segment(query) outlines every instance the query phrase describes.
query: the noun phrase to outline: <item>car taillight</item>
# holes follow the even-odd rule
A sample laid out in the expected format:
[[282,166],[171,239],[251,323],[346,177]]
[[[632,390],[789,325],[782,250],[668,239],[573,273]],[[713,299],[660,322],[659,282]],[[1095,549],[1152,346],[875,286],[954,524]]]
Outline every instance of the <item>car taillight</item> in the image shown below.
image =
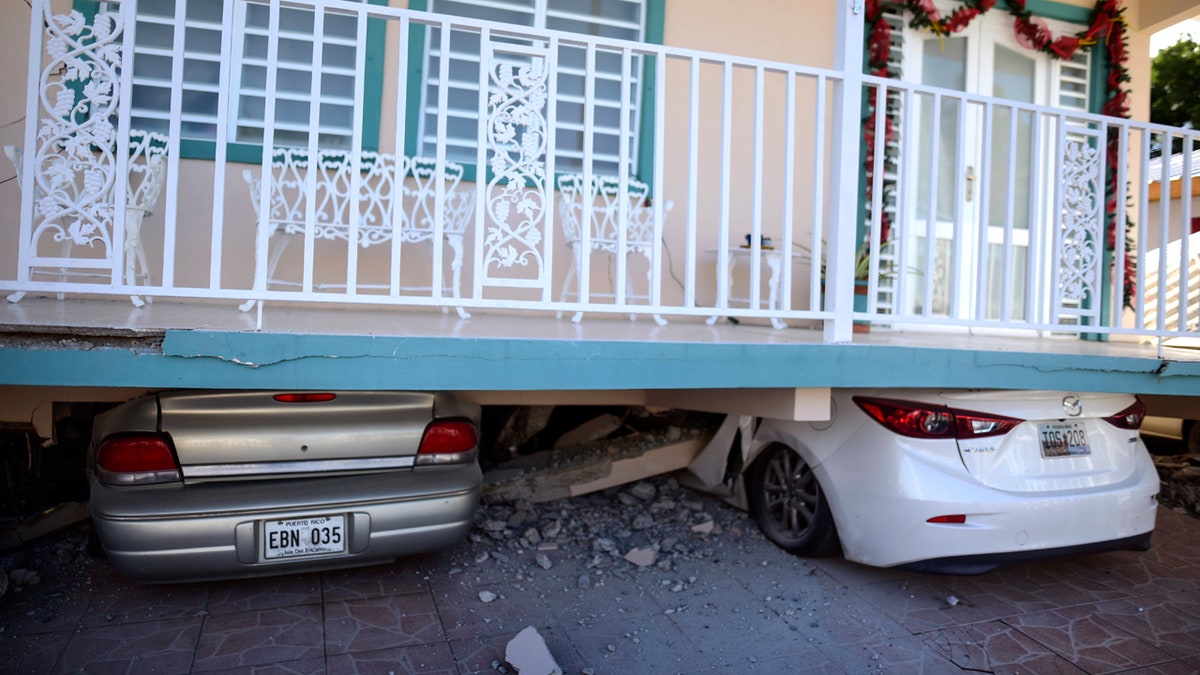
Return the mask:
[[1139,429],[1145,417],[1145,406],[1140,400],[1136,400],[1133,404],[1115,415],[1103,419],[1107,422],[1120,429],[1135,430]]
[[423,435],[416,460],[416,465],[433,465],[466,463],[474,460],[477,452],[477,432],[474,424],[468,421],[454,420],[438,420],[427,425]]
[[168,437],[162,434],[116,435],[105,439],[98,448],[96,461],[98,478],[104,483],[114,485],[137,485],[176,482],[181,479],[180,469]]
[[315,392],[305,392],[303,393],[282,393],[273,395],[274,400],[283,403],[302,403],[325,402],[332,401],[336,398],[336,394],[325,392],[313,393]]
[[854,402],[873,419],[890,430],[908,437],[930,439],[956,438],[961,440],[1006,434],[1023,420],[921,403],[866,397],[853,397]]

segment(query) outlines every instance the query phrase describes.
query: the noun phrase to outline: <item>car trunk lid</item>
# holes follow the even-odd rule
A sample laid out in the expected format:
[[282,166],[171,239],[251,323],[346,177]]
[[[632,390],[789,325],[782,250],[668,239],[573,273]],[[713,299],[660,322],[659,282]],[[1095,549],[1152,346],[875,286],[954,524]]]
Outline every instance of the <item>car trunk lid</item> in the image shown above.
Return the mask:
[[374,471],[412,467],[425,428],[432,418],[434,395],[417,392],[342,392],[320,396],[291,396],[277,392],[173,392],[160,395],[160,429],[170,435],[186,480],[242,479],[314,473]]
[[1135,399],[1123,394],[1068,393],[1046,391],[994,392],[945,392],[938,397],[955,410],[986,411],[1024,420],[1005,435],[958,439],[958,446],[963,463],[972,476],[989,487],[1016,492],[1047,492],[1100,487],[1122,482],[1135,470],[1138,453],[1143,451],[1137,430],[1121,429],[1105,420],[1129,407]]

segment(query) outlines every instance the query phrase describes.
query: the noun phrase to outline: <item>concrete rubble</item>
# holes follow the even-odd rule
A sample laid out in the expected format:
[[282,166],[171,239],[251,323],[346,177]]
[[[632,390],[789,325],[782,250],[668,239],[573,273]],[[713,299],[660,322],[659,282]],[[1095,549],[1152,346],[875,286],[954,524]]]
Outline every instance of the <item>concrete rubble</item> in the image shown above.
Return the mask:
[[1183,509],[1195,516],[1200,517],[1200,455],[1185,455],[1157,455],[1153,456],[1161,482],[1159,501],[1164,504]]
[[[706,430],[687,432],[676,430],[674,434],[658,437],[637,436],[595,443],[575,449],[545,451],[521,457],[493,468],[485,474],[484,494],[486,498],[533,503],[543,503],[626,485],[642,479],[675,471],[687,466],[708,442]],[[640,502],[644,499],[633,495]]]
[[558,665],[551,654],[543,638],[532,625],[523,630],[506,645],[505,660],[519,673],[523,675],[563,675],[563,671]]
[[[767,573],[755,563],[744,559],[749,549],[764,545],[764,538],[744,513],[718,500],[687,490],[673,476],[659,476],[545,504],[487,496],[476,514],[475,524],[464,545],[452,550],[450,564],[467,579],[507,579],[491,586],[488,595],[496,606],[519,607],[550,598],[552,592],[568,589],[581,591],[625,584],[637,577],[640,584],[651,584],[680,599],[663,610],[664,615],[688,614],[697,610],[686,596],[716,581],[689,573],[698,562],[738,571],[753,566],[755,573]],[[625,640],[612,643],[607,651],[588,657],[601,659],[647,648],[645,631],[631,630]],[[493,665],[494,672],[543,673],[540,667],[528,672],[511,660]],[[518,615],[521,622],[537,622],[538,615]]]

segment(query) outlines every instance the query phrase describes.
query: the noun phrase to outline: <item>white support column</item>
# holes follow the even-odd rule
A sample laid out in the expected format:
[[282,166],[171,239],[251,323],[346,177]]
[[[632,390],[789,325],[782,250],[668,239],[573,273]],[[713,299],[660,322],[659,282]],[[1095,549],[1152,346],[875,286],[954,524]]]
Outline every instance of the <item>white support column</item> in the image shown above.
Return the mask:
[[865,0],[838,0],[837,7],[834,68],[844,74],[844,79],[835,88],[833,99],[830,178],[829,243],[827,255],[827,283],[832,299],[833,319],[825,322],[824,339],[826,343],[843,343],[852,341],[853,320],[854,260],[857,244],[857,219],[860,188],[861,103],[863,79],[864,18]]

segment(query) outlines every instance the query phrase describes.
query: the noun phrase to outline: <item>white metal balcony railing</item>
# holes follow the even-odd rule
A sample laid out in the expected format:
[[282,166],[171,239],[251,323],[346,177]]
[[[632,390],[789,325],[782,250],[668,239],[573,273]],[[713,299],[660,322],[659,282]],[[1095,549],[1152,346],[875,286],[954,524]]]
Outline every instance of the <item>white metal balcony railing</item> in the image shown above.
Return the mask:
[[[181,125],[189,54],[180,20],[169,56],[170,113],[161,119],[166,140],[165,190],[152,215],[131,224],[128,209],[114,209],[144,170],[145,153],[131,152],[138,56],[127,46],[137,29],[135,1],[125,0],[87,26],[78,14],[53,16],[47,0],[34,0],[20,228],[0,248],[17,252],[0,261],[0,287],[19,292],[73,293],[230,300],[230,312],[240,303],[300,301],[480,309],[626,313],[673,317],[744,317],[832,325],[835,337],[854,320],[894,326],[952,326],[1169,337],[1197,324],[1196,253],[1174,223],[1190,221],[1191,182],[1174,212],[1164,199],[1161,217],[1150,223],[1146,174],[1151,151],[1183,140],[1186,176],[1200,133],[988,98],[829,70],[463,19],[337,0],[232,0],[225,6],[213,139],[230,139],[240,107],[230,83],[247,4],[268,7],[266,59],[261,161],[246,165],[229,156],[233,143],[215,142],[211,159],[183,159]],[[364,37],[369,20],[387,24],[379,151],[363,151],[367,39],[354,41],[353,109],[348,149],[325,148],[320,106],[312,106],[307,142],[290,149],[275,143],[281,13],[309,12],[317,37],[329,17],[350,17]],[[427,26],[445,55],[466,35],[479,49],[475,100],[477,145],[472,162],[449,161],[446,139],[448,97],[461,97],[442,58],[439,73],[412,89],[409,40]],[[844,84],[892,111],[891,134],[874,134],[865,240],[856,233],[856,214],[861,185],[835,169],[843,157],[857,164],[864,120],[856,98],[840,97]],[[566,176],[556,164],[560,99],[582,103],[582,170]],[[621,83],[598,77],[586,67],[582,91],[560,91],[556,64],[570,50],[590,64],[600,57],[620,62]],[[436,110],[436,150],[430,157],[406,157],[411,106]],[[853,308],[824,282],[849,278],[865,269],[867,303]],[[614,134],[623,139],[646,135],[617,149],[618,176],[602,176],[594,167],[615,165],[590,139]],[[593,91],[619,85],[620,116],[598,121]],[[631,82],[653,81],[639,108],[652,122],[638,129]],[[1172,302],[1159,302],[1152,279],[1177,277]],[[150,278],[126,272],[129,256],[148,263]],[[322,77],[312,77],[308,100],[321,101]],[[311,71],[321,72],[322,49],[316,48]],[[1122,291],[1128,286],[1130,310],[1122,311]],[[1108,184],[1130,187],[1105,196]],[[1126,255],[1144,263],[1126,267]]]

